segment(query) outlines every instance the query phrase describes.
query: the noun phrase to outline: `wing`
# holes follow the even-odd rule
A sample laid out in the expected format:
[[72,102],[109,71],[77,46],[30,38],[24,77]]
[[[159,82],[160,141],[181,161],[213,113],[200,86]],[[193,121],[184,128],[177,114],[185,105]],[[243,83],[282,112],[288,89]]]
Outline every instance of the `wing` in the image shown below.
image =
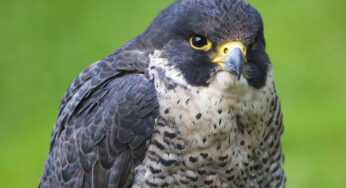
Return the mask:
[[140,72],[144,72],[146,66],[147,54],[136,50],[113,55],[90,66],[77,77],[66,93],[60,107],[59,116],[53,130],[50,144],[50,148],[39,187],[123,187],[131,181],[131,175],[136,164],[140,162],[147,148],[146,140],[152,134],[155,119],[158,115],[158,106],[155,89],[152,82],[148,81]]

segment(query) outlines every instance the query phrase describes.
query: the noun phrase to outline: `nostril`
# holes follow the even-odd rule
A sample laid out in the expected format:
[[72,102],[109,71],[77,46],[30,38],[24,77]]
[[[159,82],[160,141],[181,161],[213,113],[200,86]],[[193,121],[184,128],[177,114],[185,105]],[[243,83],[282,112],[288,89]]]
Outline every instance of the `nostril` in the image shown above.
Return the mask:
[[225,53],[223,54],[227,54],[229,50],[227,49],[229,48],[224,48],[223,52]]

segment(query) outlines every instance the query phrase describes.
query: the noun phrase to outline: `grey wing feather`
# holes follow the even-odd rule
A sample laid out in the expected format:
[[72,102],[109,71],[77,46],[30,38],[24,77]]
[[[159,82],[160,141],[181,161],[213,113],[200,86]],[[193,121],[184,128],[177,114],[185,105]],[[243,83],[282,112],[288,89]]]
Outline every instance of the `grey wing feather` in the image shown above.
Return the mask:
[[[145,57],[145,52],[132,52],[132,60],[141,59],[138,63],[130,63],[126,66],[115,59],[127,59],[130,56],[122,56],[110,57],[92,65],[77,77],[65,95],[61,105],[58,119],[53,129],[49,152],[40,182],[39,187],[121,187],[127,184],[135,166],[142,158],[146,150],[146,139],[152,134],[155,119],[158,115],[158,106],[155,89],[152,82],[148,81],[143,74],[136,73],[145,69],[145,63],[141,63]],[[114,64],[111,62],[119,62]]]

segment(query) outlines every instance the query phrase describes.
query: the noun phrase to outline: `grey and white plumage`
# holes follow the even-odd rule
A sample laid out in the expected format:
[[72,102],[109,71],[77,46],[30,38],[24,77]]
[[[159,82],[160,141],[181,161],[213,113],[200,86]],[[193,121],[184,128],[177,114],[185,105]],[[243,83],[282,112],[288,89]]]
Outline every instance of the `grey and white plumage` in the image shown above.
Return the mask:
[[[61,103],[58,118],[52,133],[49,152],[40,182],[39,187],[192,187],[284,187],[286,179],[281,164],[283,157],[281,149],[280,137],[283,131],[282,116],[272,77],[272,69],[270,61],[265,51],[262,20],[258,12],[250,5],[240,0],[178,0],[162,12],[157,17],[143,34],[135,38],[106,58],[89,66],[72,82]],[[244,64],[235,72],[212,61],[221,46],[230,41],[238,41],[246,47]],[[212,42],[212,47],[207,51],[195,50],[188,41],[195,34],[202,35]]]

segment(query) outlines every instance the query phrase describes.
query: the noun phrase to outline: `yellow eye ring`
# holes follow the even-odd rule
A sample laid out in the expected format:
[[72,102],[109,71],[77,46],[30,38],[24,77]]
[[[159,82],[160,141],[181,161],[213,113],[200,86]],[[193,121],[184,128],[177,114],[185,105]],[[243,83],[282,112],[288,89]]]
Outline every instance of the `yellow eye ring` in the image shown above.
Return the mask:
[[194,49],[204,51],[208,51],[212,48],[212,44],[210,40],[205,37],[201,36],[197,34],[195,34],[190,37],[190,46]]

